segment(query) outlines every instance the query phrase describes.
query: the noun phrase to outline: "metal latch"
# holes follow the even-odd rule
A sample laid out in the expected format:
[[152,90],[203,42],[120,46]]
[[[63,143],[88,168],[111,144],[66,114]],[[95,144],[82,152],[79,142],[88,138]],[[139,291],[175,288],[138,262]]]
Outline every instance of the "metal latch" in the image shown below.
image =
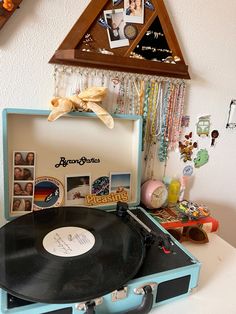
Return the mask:
[[103,297],[92,300],[87,301],[77,304],[76,305],[76,309],[80,311],[85,310],[87,310],[88,303],[94,303],[95,306],[99,305],[103,303],[103,298],[101,298]]
[[156,288],[158,284],[155,282],[149,282],[147,283],[146,283],[139,287],[134,289],[134,293],[138,295],[143,295],[145,294],[144,287],[149,286],[152,288],[152,291]]
[[125,299],[127,296],[128,290],[127,286],[125,286],[120,289],[113,291],[111,296],[112,300],[112,302],[115,302],[119,300]]

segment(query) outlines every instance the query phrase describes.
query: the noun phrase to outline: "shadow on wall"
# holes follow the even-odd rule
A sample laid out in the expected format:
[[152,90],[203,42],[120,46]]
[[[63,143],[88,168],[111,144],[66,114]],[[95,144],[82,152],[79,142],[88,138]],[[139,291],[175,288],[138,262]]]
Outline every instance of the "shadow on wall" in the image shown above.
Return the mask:
[[[224,204],[216,204],[206,200],[205,203],[208,207],[211,213],[212,217],[216,218],[219,222],[219,229],[216,233],[223,239],[236,248],[236,236],[235,232],[236,224],[236,215],[235,208],[228,207]],[[198,203],[198,201],[195,202]]]
[[21,25],[25,24],[29,22],[29,18],[35,21],[37,18],[37,4],[39,5],[41,4],[37,1],[24,0],[14,12],[11,17],[1,30],[0,43],[0,47],[2,48],[9,40],[13,40],[17,33],[21,27]]

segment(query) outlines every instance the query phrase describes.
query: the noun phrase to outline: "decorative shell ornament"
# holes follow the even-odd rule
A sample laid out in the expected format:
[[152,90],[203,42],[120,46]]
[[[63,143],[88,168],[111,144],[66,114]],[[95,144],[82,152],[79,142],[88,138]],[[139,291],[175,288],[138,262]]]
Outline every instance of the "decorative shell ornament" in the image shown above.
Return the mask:
[[48,121],[54,121],[63,115],[68,113],[72,111],[87,111],[91,110],[97,115],[108,128],[112,129],[114,126],[114,121],[111,115],[104,109],[99,105],[102,101],[106,95],[107,88],[103,87],[92,87],[83,91],[78,94],[67,97],[56,97],[51,100],[51,112],[48,117]]

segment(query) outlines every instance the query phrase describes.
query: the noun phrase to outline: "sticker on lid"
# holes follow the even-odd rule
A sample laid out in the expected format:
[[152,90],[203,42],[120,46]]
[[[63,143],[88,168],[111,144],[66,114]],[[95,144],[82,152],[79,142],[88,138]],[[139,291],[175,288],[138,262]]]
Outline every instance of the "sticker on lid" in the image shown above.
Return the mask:
[[34,210],[39,210],[52,207],[57,207],[61,206],[62,203],[64,198],[64,188],[62,184],[58,179],[52,177],[48,177],[44,176],[46,177],[40,177],[35,180],[34,202]]

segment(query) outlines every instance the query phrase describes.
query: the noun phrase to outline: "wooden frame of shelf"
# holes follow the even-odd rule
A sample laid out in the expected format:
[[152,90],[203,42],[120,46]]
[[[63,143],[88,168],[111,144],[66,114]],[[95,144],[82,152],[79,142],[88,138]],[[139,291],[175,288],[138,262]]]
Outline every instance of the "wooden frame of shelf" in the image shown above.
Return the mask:
[[[163,0],[152,0],[155,10],[153,11],[149,9],[145,8],[145,24],[136,24],[138,30],[138,35],[135,39],[131,41],[129,46],[112,49],[113,55],[104,54],[93,51],[82,51],[83,39],[86,34],[90,34],[98,48],[102,48],[111,51],[106,31],[96,22],[105,10],[110,10],[122,7],[123,3],[117,6],[113,7],[110,0],[92,0],[89,4],[59,47],[49,62],[68,65],[106,69],[125,72],[131,72],[171,77],[186,79],[190,78],[188,71],[188,67],[185,63],[184,58],[179,45],[173,28],[166,9]],[[135,48],[142,38],[157,16],[158,17],[162,27],[165,37],[173,56],[178,56],[181,60],[174,64],[143,59],[131,58],[130,54]]]

